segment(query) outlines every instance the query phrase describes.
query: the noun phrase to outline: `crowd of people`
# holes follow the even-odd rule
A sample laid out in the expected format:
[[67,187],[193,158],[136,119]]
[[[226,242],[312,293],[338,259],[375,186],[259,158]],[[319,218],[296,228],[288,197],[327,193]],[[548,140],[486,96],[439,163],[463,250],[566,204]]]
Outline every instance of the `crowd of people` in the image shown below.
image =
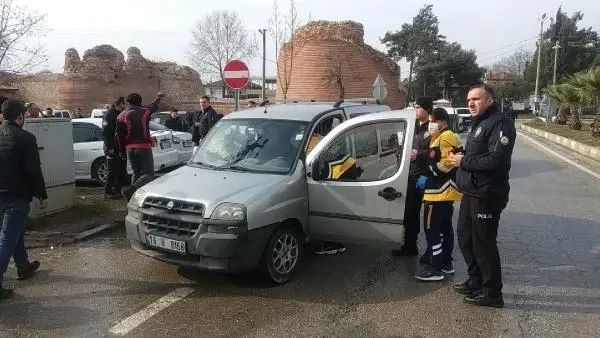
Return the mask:
[[[440,281],[453,272],[454,229],[452,222],[455,201],[461,201],[457,226],[458,243],[468,269],[469,280],[454,286],[454,290],[465,295],[465,301],[473,305],[503,307],[501,267],[497,239],[500,215],[507,205],[509,197],[509,174],[516,133],[513,121],[500,111],[494,100],[493,90],[488,85],[476,85],[468,91],[467,102],[473,121],[466,148],[462,147],[460,139],[448,126],[450,118],[444,108],[433,108],[433,100],[429,97],[420,97],[415,101],[416,119],[404,219],[405,229],[404,246],[392,252],[393,256],[419,256],[417,241],[421,228],[421,208],[427,247],[419,260],[420,267],[414,277],[422,281]],[[22,128],[26,117],[39,115],[39,108],[32,104],[26,106],[23,101],[2,99],[1,105],[3,120],[0,129],[0,215],[3,221],[0,236],[0,300],[9,297],[14,291],[2,287],[2,278],[12,257],[17,268],[18,279],[28,279],[40,266],[39,261],[30,261],[24,246],[25,226],[32,198],[40,200],[40,208],[45,208],[48,198],[42,173],[36,137]],[[118,97],[103,117],[104,149],[108,166],[108,178],[104,192],[108,198],[130,198],[138,188],[154,179],[153,144],[149,126],[151,115],[156,112],[164,94],[159,92],[151,104],[143,106],[141,94],[132,93],[124,97]],[[196,146],[222,116],[213,109],[207,96],[200,99],[200,110],[186,114],[185,120]],[[176,131],[183,125],[175,109],[164,125]],[[134,173],[130,182],[126,182],[128,160]],[[312,146],[319,141],[316,136]]]

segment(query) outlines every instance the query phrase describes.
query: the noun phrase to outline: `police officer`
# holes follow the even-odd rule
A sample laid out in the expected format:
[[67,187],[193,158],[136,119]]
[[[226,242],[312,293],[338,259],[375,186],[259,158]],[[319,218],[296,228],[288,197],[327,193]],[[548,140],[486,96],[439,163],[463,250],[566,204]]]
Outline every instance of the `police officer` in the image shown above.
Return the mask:
[[511,160],[516,134],[514,123],[503,114],[495,103],[493,90],[489,86],[482,84],[473,87],[469,90],[467,100],[469,110],[473,118],[472,128],[464,154],[451,155],[453,165],[457,167],[457,185],[464,195],[460,207],[457,228],[458,242],[468,269],[469,280],[454,286],[455,291],[466,295],[465,302],[480,306],[503,307],[502,287],[500,258],[497,243],[497,235],[501,213],[507,205],[509,198],[509,173],[511,166]]
[[392,251],[392,256],[414,256],[418,255],[417,241],[421,226],[420,215],[421,208],[423,201],[423,190],[416,187],[417,181],[425,170],[430,141],[431,137],[428,131],[429,121],[429,115],[433,108],[433,101],[431,97],[418,97],[415,102],[414,107],[416,111],[416,124],[410,162],[408,189],[404,216],[405,222],[404,244],[401,249]]

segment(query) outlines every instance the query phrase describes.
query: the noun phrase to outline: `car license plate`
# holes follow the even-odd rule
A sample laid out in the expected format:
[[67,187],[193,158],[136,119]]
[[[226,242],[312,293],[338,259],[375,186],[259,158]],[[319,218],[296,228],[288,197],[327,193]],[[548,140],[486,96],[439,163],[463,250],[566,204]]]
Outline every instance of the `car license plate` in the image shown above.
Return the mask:
[[159,248],[164,249],[175,252],[185,254],[186,252],[186,243],[183,241],[179,241],[166,238],[152,235],[147,235],[146,242],[148,245]]
[[160,141],[160,145],[161,149],[166,149],[171,148],[171,144],[170,140],[166,139],[164,139]]
[[183,142],[183,146],[186,147],[193,147],[193,142],[190,140],[184,140]]

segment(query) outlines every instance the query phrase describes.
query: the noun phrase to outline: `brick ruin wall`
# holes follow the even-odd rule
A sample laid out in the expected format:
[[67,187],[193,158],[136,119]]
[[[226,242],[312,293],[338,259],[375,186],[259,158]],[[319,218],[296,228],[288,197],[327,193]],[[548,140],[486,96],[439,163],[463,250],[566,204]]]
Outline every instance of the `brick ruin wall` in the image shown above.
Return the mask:
[[329,100],[334,101],[339,99],[339,90],[335,83],[330,84],[324,78],[325,74],[339,74],[345,91],[344,97],[348,99],[355,98],[373,98],[373,84],[378,74],[381,74],[386,84],[387,96],[384,103],[395,109],[405,107],[405,93],[400,84],[400,67],[391,59],[381,52],[364,43],[364,30],[362,24],[351,21],[334,22],[328,21],[313,21],[297,30],[293,38],[281,47],[278,63],[278,82],[276,97],[280,100],[284,99],[283,88],[287,82],[287,99],[318,100]]
[[145,59],[137,48],[132,47],[127,50],[127,60],[120,51],[109,45],[100,45],[85,52],[82,59],[74,48],[66,51],[64,70],[63,74],[44,74],[23,76],[16,80],[14,86],[19,88],[18,96],[24,100],[37,103],[42,108],[48,107],[66,109],[73,111],[79,106],[86,115],[93,109],[102,107],[116,98],[134,92],[141,94],[145,104],[150,103],[159,91],[166,94],[160,109],[168,109],[172,107],[183,110],[198,109],[199,99],[204,92],[199,74],[191,68],[170,62],[155,62]]

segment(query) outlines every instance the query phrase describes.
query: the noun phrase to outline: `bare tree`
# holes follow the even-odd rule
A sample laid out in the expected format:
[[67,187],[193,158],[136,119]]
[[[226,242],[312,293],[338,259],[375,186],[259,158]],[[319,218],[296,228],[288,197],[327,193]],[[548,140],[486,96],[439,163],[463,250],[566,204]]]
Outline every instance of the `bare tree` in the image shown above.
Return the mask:
[[[237,12],[225,10],[216,10],[206,15],[203,19],[198,21],[192,32],[192,36],[191,45],[188,53],[191,62],[202,74],[218,74],[223,81],[223,69],[228,61],[235,59],[241,59],[254,56],[255,52],[254,44],[249,37],[248,32]],[[225,93],[225,88],[223,88],[223,96]]]
[[326,58],[328,66],[322,74],[321,79],[329,86],[335,86],[338,90],[339,99],[345,99],[345,80],[351,78],[354,80],[361,80],[360,76],[349,67],[347,67],[347,60],[343,58],[340,53],[329,53]]
[[524,49],[519,49],[513,54],[507,57],[502,59],[490,67],[492,71],[499,72],[505,72],[511,74],[520,78],[523,78],[523,74],[526,66],[532,60],[533,54],[532,52]]
[[271,18],[269,20],[268,30],[273,41],[275,50],[275,60],[277,61],[279,57],[279,50],[281,46],[285,43],[288,37],[286,33],[286,30],[280,14],[279,9],[278,0],[274,0],[273,10]]
[[44,51],[43,47],[38,39],[43,36],[46,30],[44,24],[46,17],[45,15],[40,15],[26,8],[14,4],[12,0],[0,0],[0,71],[5,75],[14,75],[28,72],[47,61],[47,56]]
[[298,12],[295,4],[295,0],[290,0],[290,5],[288,15],[284,16],[285,26],[284,24],[285,40],[290,40],[283,45],[286,53],[282,67],[281,68],[278,59],[277,76],[277,82],[280,83],[284,99],[287,99],[287,95],[291,82],[291,77],[294,64],[295,51],[297,47],[297,41],[294,40],[294,36],[300,24],[298,17]]

